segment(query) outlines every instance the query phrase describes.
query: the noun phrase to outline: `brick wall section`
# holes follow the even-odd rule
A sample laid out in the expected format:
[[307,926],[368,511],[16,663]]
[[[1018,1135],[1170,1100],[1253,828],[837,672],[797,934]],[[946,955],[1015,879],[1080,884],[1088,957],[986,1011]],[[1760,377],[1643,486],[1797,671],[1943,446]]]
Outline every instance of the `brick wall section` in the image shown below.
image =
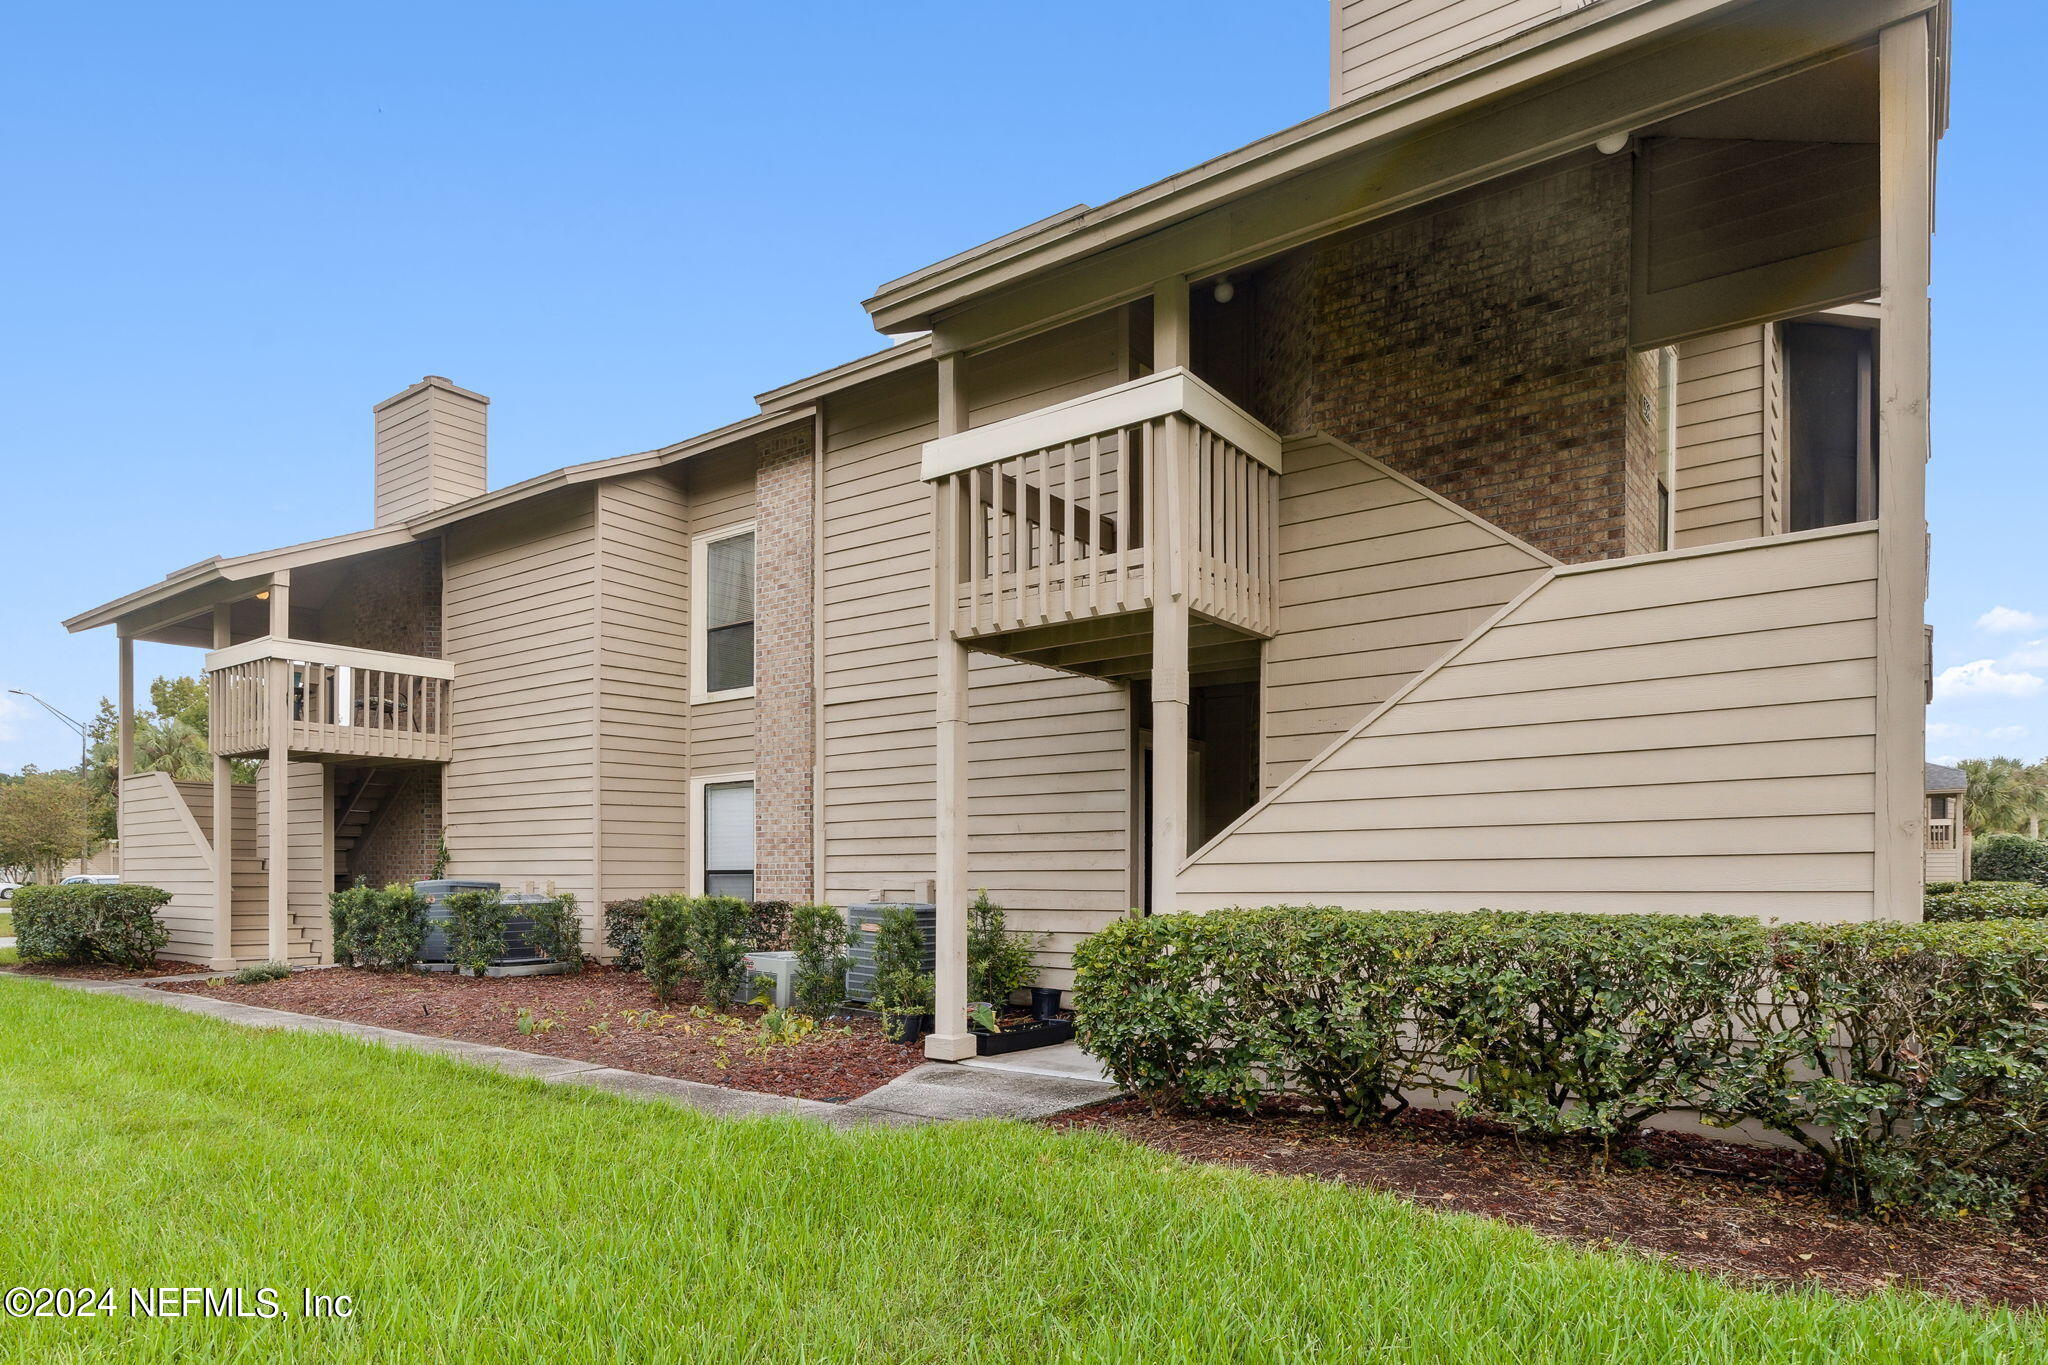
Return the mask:
[[1258,415],[1287,432],[1319,429],[1345,440],[1568,563],[1596,560],[1653,549],[1656,463],[1653,424],[1631,419],[1640,370],[1627,345],[1631,258],[1631,170],[1629,158],[1586,154],[1330,238],[1286,257],[1262,275]]
[[[414,769],[411,778],[391,795],[390,802],[368,840],[349,852],[349,880],[361,876],[374,886],[415,882],[432,876],[442,829],[442,797],[441,770],[437,765]],[[343,789],[343,779],[352,780],[353,772],[337,775],[337,789]]]
[[434,658],[441,657],[441,613],[442,579],[441,543],[436,539],[371,555],[354,568],[320,613],[321,638],[328,643]]
[[802,426],[764,438],[758,445],[755,609],[756,739],[756,896],[762,899],[811,900],[813,892],[815,709],[813,563],[814,470],[811,427]]

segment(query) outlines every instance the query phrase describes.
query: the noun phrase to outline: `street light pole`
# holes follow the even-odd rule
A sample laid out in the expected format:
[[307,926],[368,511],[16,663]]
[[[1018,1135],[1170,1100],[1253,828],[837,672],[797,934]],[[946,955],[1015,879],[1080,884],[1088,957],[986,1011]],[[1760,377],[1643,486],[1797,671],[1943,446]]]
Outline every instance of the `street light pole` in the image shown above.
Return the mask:
[[[81,746],[79,774],[82,783],[88,780],[90,770],[89,746],[90,742],[90,729],[39,695],[23,689],[9,688],[11,694],[28,697],[78,734]],[[81,853],[81,875],[86,874],[91,856],[91,835],[89,826]]]

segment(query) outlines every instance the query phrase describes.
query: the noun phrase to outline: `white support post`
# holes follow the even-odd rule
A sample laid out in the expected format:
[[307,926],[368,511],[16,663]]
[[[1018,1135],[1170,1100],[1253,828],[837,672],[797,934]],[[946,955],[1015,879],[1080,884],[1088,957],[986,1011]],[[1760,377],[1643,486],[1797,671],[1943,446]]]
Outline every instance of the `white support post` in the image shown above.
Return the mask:
[[1884,310],[1879,358],[1879,531],[1875,917],[1913,921],[1921,917],[1925,805],[1923,771],[1925,739],[1924,617],[1927,588],[1926,466],[1930,447],[1929,411],[1931,322],[1929,302],[1934,119],[1930,19],[1925,14],[1883,30],[1880,38],[1880,148],[1882,297]]
[[122,633],[118,641],[117,783],[117,802],[120,783],[134,773],[134,731],[135,697],[134,646],[133,638]]
[[[266,687],[269,715],[267,769],[268,800],[266,853],[267,927],[267,951],[270,961],[289,961],[290,892],[289,741],[292,701],[292,676],[290,660],[279,658],[268,661],[269,674]],[[272,577],[269,600],[269,635],[276,640],[290,638],[290,571],[281,571]]]
[[[1178,873],[1188,850],[1187,812],[1189,807],[1190,618],[1186,564],[1188,521],[1184,504],[1188,475],[1188,429],[1179,417],[1169,417],[1161,426],[1154,485],[1145,492],[1158,509],[1152,523],[1161,532],[1147,553],[1153,557],[1152,775],[1150,797],[1150,909],[1155,914],[1175,910]],[[1154,291],[1154,368],[1186,367],[1192,358],[1187,280],[1176,277],[1159,282]]]
[[[967,765],[968,759],[968,652],[953,635],[950,612],[940,609],[952,599],[957,548],[941,503],[943,483],[931,484],[934,592],[933,622],[936,657],[936,777],[935,962],[934,1031],[924,1041],[927,1058],[955,1062],[975,1055],[978,1045],[967,1027],[967,960],[966,949],[968,889]],[[968,426],[963,355],[948,354],[938,359],[938,426],[941,436],[956,434]]]
[[[232,768],[231,761],[215,753],[212,757],[212,813],[214,872],[213,950],[210,965],[217,970],[231,970],[237,965],[232,943],[234,909],[233,902],[233,874],[235,839]],[[212,618],[212,640],[215,650],[232,645],[231,604],[215,605]]]

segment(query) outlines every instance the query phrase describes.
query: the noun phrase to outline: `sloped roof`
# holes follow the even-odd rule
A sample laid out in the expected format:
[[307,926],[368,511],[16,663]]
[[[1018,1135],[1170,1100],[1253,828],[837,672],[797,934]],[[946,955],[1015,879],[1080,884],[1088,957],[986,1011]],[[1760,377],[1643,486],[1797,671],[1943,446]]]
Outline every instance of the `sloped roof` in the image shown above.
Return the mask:
[[1925,772],[1925,791],[1939,793],[1966,791],[1969,785],[1967,774],[1959,768],[1928,762],[1924,764]]

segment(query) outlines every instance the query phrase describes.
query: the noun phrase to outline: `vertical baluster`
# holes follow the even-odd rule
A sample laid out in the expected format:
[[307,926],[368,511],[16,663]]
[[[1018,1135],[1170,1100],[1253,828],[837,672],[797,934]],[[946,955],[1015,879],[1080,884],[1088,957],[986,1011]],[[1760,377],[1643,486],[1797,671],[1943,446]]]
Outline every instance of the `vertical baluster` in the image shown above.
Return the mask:
[[1241,454],[1234,445],[1219,440],[1225,493],[1225,559],[1229,567],[1232,610],[1241,620],[1248,615],[1244,594],[1248,581],[1242,570],[1243,556],[1242,549],[1243,507]]
[[1041,449],[1030,457],[1036,476],[1036,516],[1031,521],[1030,541],[1031,549],[1037,560],[1038,604],[1036,619],[1042,622],[1050,619],[1050,553],[1052,548],[1049,522],[1051,480],[1049,450]]
[[992,486],[992,533],[991,556],[992,598],[991,627],[999,631],[1008,627],[1004,607],[1004,594],[1007,577],[1008,526],[1009,508],[1013,498],[1010,477],[1010,461],[1006,458],[994,462]]
[[1102,585],[1105,548],[1103,541],[1103,519],[1101,511],[1101,474],[1102,452],[1100,435],[1091,435],[1088,439],[1088,497],[1087,501],[1088,533],[1088,551],[1087,570],[1089,579],[1090,603],[1095,614],[1102,610]]
[[1074,574],[1074,566],[1080,543],[1076,530],[1077,496],[1077,465],[1079,460],[1080,442],[1072,441],[1062,447],[1065,496],[1061,520],[1062,538],[1062,617],[1071,621],[1076,613]]

